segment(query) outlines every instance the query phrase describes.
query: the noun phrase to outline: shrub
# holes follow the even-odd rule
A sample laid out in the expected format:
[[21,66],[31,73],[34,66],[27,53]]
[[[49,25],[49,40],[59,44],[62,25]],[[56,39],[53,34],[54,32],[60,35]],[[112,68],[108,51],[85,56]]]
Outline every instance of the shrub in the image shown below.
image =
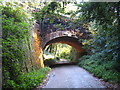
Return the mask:
[[[17,84],[12,80],[6,80],[6,83],[5,88],[18,88],[20,86]],[[4,90],[4,87],[3,88]]]
[[39,84],[44,81],[42,80],[47,76],[45,75],[49,72],[47,71],[50,71],[50,68],[48,67],[44,67],[46,68],[42,68],[39,70],[35,70],[31,72],[27,73],[23,73],[22,75],[19,75],[17,81],[16,79],[17,83],[12,80],[6,80],[6,85],[2,87],[4,88],[2,89],[10,88],[15,89],[19,88],[17,89],[21,88],[26,89],[30,89],[35,87],[39,85],[41,85]]
[[[32,69],[33,68],[28,68],[29,65],[25,65],[28,59],[32,61],[32,52],[30,36],[30,27],[31,19],[28,18],[28,14],[25,14],[25,12],[22,8],[18,6],[14,7],[11,5],[6,5],[4,6],[0,5],[0,7],[2,11],[2,29],[3,33],[2,38],[2,59],[3,69],[2,67],[3,73],[3,86],[15,88],[16,85],[15,84],[18,77],[24,70],[25,72],[24,68],[27,68],[26,71],[27,72],[27,69]],[[33,63],[31,66],[33,67]]]
[[120,83],[119,78],[120,80],[120,72],[118,72],[115,68],[115,66],[116,62],[112,60],[106,60],[112,57],[107,56],[102,53],[96,53],[96,54],[89,56],[90,55],[86,55],[79,59],[79,64],[78,65],[82,67],[92,73],[97,77],[104,79],[106,81],[114,83]]

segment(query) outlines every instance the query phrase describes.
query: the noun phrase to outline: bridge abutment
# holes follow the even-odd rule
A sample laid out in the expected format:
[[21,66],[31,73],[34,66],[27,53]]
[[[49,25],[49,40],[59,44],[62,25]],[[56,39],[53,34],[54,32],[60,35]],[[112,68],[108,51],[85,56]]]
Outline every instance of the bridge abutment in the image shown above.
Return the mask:
[[39,36],[38,27],[37,29],[37,24],[34,24],[34,27],[33,32],[34,30],[33,35],[33,51],[34,63],[37,68],[39,68],[44,67],[43,56],[43,51],[41,45],[41,38]]

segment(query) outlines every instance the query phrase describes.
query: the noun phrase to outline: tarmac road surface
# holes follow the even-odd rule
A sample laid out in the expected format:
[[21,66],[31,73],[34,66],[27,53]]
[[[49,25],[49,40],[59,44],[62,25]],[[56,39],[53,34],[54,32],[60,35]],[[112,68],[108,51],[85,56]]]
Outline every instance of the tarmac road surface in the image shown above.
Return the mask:
[[78,66],[74,65],[65,65],[63,66],[64,65],[57,67],[53,68],[51,72],[50,71],[50,76],[48,81],[46,85],[47,86],[41,87],[44,88],[105,88],[104,84],[103,86],[102,84],[99,79],[98,79],[93,76],[88,72],[84,69]]

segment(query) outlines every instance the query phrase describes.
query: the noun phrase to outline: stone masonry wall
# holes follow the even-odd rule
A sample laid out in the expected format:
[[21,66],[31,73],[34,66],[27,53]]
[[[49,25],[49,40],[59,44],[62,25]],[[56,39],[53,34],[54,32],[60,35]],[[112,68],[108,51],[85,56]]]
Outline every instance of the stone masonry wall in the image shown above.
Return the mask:
[[38,27],[37,29],[38,25],[37,23],[34,24],[34,28],[33,37],[34,39],[33,44],[34,42],[33,47],[33,51],[34,49],[33,53],[34,59],[34,63],[37,68],[44,67],[43,58],[43,57],[42,54],[43,56],[42,47],[39,45],[41,45],[41,41],[39,36],[38,33],[39,35],[38,31]]

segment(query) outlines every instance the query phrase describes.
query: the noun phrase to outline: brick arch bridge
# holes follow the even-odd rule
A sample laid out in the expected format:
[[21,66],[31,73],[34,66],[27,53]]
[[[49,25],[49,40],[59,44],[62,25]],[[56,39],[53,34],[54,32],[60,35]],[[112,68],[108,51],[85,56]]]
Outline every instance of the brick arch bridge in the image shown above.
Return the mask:
[[32,39],[34,48],[33,52],[34,56],[34,59],[36,63],[37,64],[41,67],[44,67],[43,52],[44,49],[47,45],[55,43],[62,43],[70,45],[75,48],[77,52],[77,57],[75,58],[79,58],[85,51],[86,50],[81,47],[83,47],[82,42],[83,41],[78,39],[86,39],[90,38],[90,32],[82,27],[76,28],[78,29],[65,28],[61,30],[60,29],[58,30],[59,29],[52,26],[54,25],[50,25],[48,24],[47,26],[47,23],[45,24],[47,28],[43,28],[43,26],[41,25],[42,24],[36,21],[33,26]]

